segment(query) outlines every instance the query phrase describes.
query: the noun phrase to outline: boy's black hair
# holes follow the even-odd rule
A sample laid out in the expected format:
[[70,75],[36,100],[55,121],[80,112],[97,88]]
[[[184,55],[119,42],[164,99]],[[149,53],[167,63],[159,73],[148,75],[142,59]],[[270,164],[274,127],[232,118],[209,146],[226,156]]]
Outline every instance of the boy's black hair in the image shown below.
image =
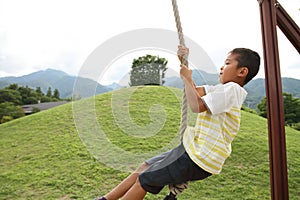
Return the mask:
[[236,48],[229,52],[229,53],[237,55],[238,67],[247,67],[248,69],[248,73],[245,80],[244,84],[246,84],[256,76],[259,70],[260,62],[260,57],[258,53],[250,49],[244,48]]

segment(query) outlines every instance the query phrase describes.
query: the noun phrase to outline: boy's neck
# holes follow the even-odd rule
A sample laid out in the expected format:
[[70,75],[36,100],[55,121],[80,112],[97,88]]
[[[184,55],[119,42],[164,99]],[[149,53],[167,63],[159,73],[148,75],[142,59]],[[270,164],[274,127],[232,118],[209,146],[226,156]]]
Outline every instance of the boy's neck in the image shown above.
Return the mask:
[[[242,87],[244,87],[245,83],[244,85],[245,81],[243,80],[233,80],[229,82],[233,82],[236,83]],[[224,82],[223,84],[225,84]],[[227,83],[227,82],[226,81],[226,83]]]

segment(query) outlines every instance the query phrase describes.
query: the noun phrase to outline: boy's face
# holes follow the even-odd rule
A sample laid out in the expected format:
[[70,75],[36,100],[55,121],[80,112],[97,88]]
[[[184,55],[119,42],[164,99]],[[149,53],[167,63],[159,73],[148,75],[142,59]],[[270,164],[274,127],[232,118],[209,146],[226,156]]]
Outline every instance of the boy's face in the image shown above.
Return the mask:
[[219,69],[221,70],[219,75],[219,79],[220,83],[224,84],[230,82],[238,82],[239,80],[241,68],[238,68],[238,62],[236,58],[237,58],[237,55],[235,54],[229,53],[225,61],[224,66],[223,66]]

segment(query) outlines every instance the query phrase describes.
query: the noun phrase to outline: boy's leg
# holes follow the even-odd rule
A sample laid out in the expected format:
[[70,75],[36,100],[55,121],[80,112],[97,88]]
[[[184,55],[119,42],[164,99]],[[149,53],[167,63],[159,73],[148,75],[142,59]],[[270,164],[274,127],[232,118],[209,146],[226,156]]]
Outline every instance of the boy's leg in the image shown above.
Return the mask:
[[149,167],[149,165],[145,162],[141,164],[136,171],[135,171],[130,175],[126,178],[117,186],[110,192],[104,197],[108,200],[116,200],[122,197],[136,182],[140,173]]
[[[161,178],[160,174],[168,174],[168,173],[165,169],[165,167],[169,165],[174,160],[184,152],[184,148],[180,148],[181,146],[174,149],[152,158],[146,161],[146,163],[149,163],[151,167],[147,167],[146,171],[153,168],[154,165],[158,167],[160,169],[162,169],[163,173],[158,173],[156,178],[160,179]],[[135,183],[122,198],[122,200],[142,200],[145,196],[147,192],[141,185],[139,178],[140,174],[137,178]],[[160,186],[155,187],[155,188],[157,192],[151,192],[156,194],[164,187],[162,186],[164,185]],[[173,152],[173,154],[170,153]],[[167,160],[165,159],[168,158]],[[162,162],[165,161],[167,162]]]
[[104,197],[108,200],[116,200],[122,197],[136,182],[140,173],[147,169],[149,166],[165,158],[165,156],[169,153],[167,152],[161,154],[151,158],[147,160],[139,166],[137,170],[135,171],[129,176],[125,179],[117,186],[110,192]]
[[135,183],[128,191],[123,197],[122,200],[143,200],[143,199],[145,196],[147,192],[143,189],[140,183],[138,177]]

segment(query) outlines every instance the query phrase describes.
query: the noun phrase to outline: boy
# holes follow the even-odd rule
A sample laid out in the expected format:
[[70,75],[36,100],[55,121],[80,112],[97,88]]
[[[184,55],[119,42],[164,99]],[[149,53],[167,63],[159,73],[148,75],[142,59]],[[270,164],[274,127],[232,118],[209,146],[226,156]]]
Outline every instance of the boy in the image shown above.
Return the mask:
[[[139,200],[143,199],[147,192],[155,194],[159,193],[165,185],[172,184],[180,184],[189,181],[205,179],[213,174],[219,174],[226,159],[231,153],[231,143],[238,131],[240,124],[240,109],[246,97],[247,93],[243,87],[259,72],[260,57],[257,53],[249,49],[243,48],[236,48],[229,52],[225,61],[224,66],[221,67],[219,77],[220,84],[213,86],[206,86],[196,87],[192,79],[192,70],[188,69],[185,65],[181,64],[180,74],[185,86],[185,90],[188,103],[192,111],[199,114],[194,128],[187,128],[184,134],[182,143],[178,147],[146,161],[134,172],[109,193],[104,197],[98,200],[116,200],[122,197],[122,200]],[[181,62],[184,55],[188,55],[189,51],[185,46],[178,46],[178,56]]]

